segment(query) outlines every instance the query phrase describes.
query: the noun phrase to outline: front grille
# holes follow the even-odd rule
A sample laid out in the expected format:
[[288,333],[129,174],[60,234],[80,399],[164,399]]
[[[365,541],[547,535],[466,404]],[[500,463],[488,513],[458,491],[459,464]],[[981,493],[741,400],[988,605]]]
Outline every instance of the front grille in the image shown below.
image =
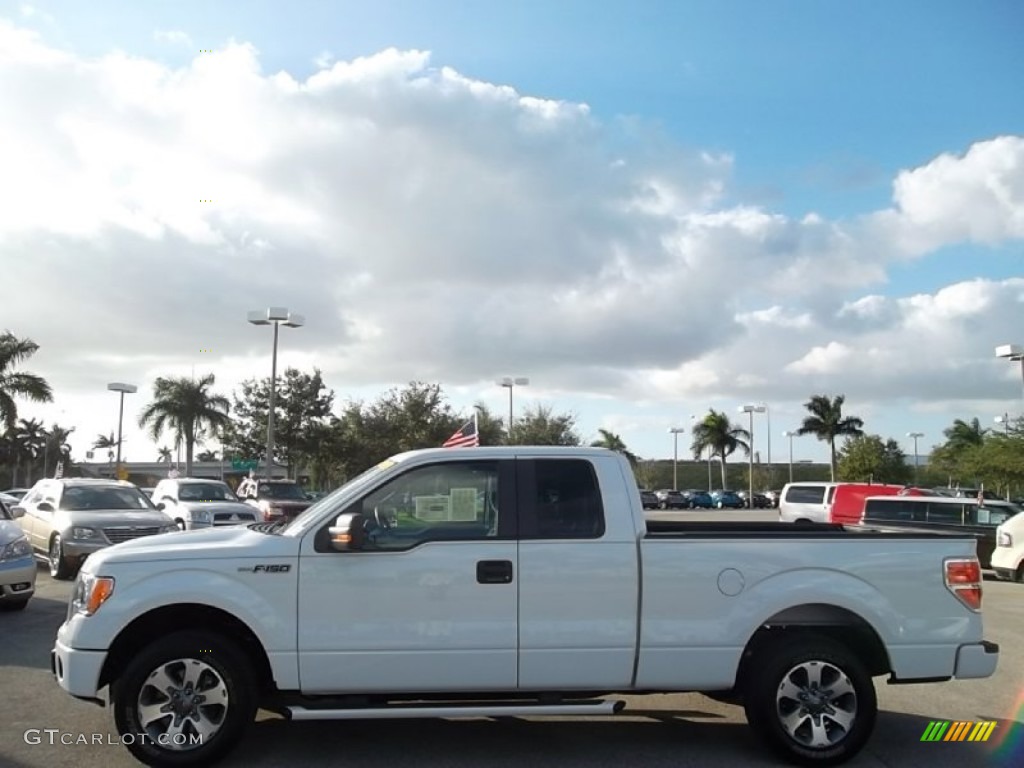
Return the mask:
[[155,526],[150,527],[114,527],[102,529],[110,543],[115,544],[145,536],[154,535],[159,534],[159,528]]
[[216,513],[214,516],[214,522],[219,524],[228,523],[254,522],[256,518],[255,514],[243,513]]

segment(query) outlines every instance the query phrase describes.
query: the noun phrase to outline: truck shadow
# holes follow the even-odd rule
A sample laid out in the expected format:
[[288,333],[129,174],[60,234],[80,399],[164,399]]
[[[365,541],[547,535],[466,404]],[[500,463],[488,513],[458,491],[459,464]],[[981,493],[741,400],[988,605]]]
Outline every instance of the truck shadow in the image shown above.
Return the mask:
[[[37,596],[31,598],[26,608],[19,611],[0,611],[0,665],[50,670],[49,654],[58,630],[67,613],[67,601]],[[45,642],[40,645],[40,638],[45,638]]]
[[[728,715],[716,713],[717,704],[708,709],[668,710],[629,709],[617,718],[566,719],[390,720],[303,722],[288,723],[278,718],[258,722],[242,746],[225,762],[225,766],[277,765],[301,755],[304,761],[328,764],[342,759],[349,766],[478,766],[556,765],[560,768],[629,765],[716,768],[786,765],[772,755],[746,726],[741,709],[731,707]],[[921,742],[921,738],[932,719],[895,712],[881,712],[871,741],[850,766],[891,766],[931,768],[938,761],[966,768],[1024,764],[995,751],[1005,730],[1016,728],[1010,740],[1020,739],[1022,724],[988,718],[998,721],[990,744],[970,742]]]

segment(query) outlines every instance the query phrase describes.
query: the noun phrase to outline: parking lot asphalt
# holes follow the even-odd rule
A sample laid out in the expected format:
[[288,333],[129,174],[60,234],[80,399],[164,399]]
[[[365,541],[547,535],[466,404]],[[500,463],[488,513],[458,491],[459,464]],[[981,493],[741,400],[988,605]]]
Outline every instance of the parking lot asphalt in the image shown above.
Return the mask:
[[[747,730],[742,709],[692,694],[624,698],[628,708],[618,717],[512,718],[501,720],[415,720],[289,723],[263,711],[241,747],[221,764],[226,767],[274,768],[297,765],[393,766],[397,768],[469,768],[529,765],[533,768],[620,768],[625,765],[672,768],[780,765]],[[857,768],[933,768],[937,763],[966,768],[1024,767],[1024,585],[986,580],[984,610],[987,639],[1001,644],[1000,666],[992,679],[891,687],[877,677],[880,713],[873,737],[863,752],[847,765]],[[49,651],[65,612],[71,584],[53,581],[40,569],[36,596],[22,613],[0,613],[0,768],[117,768],[140,765],[118,742],[109,713],[104,708],[70,699],[56,684],[49,670]],[[925,728],[934,720],[966,721],[995,720],[998,724],[988,743],[920,742]],[[776,519],[773,511],[689,513],[690,519],[711,515],[733,519]],[[34,733],[57,728],[52,745],[46,733]],[[62,739],[79,742],[82,734],[89,743],[60,744]]]

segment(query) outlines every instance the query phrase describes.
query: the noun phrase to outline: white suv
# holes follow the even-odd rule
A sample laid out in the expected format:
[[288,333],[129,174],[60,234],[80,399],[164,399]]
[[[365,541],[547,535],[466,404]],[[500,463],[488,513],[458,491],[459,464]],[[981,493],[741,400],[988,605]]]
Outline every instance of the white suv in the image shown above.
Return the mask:
[[785,485],[782,491],[778,505],[780,522],[801,523],[829,523],[829,509],[832,503],[837,483],[831,482],[796,482]]
[[176,478],[161,480],[152,493],[152,502],[173,519],[179,527],[184,530],[222,526],[244,525],[257,522],[257,514],[253,507],[241,501],[226,483],[218,480],[197,478]]

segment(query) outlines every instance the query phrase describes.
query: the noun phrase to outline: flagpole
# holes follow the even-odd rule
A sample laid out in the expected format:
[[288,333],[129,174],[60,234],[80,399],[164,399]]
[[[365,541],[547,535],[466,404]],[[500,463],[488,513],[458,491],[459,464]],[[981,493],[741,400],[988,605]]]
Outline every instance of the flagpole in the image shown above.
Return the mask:
[[478,411],[474,408],[473,412],[473,416],[474,432],[477,438],[477,446],[481,445],[480,444],[480,436],[478,424]]

